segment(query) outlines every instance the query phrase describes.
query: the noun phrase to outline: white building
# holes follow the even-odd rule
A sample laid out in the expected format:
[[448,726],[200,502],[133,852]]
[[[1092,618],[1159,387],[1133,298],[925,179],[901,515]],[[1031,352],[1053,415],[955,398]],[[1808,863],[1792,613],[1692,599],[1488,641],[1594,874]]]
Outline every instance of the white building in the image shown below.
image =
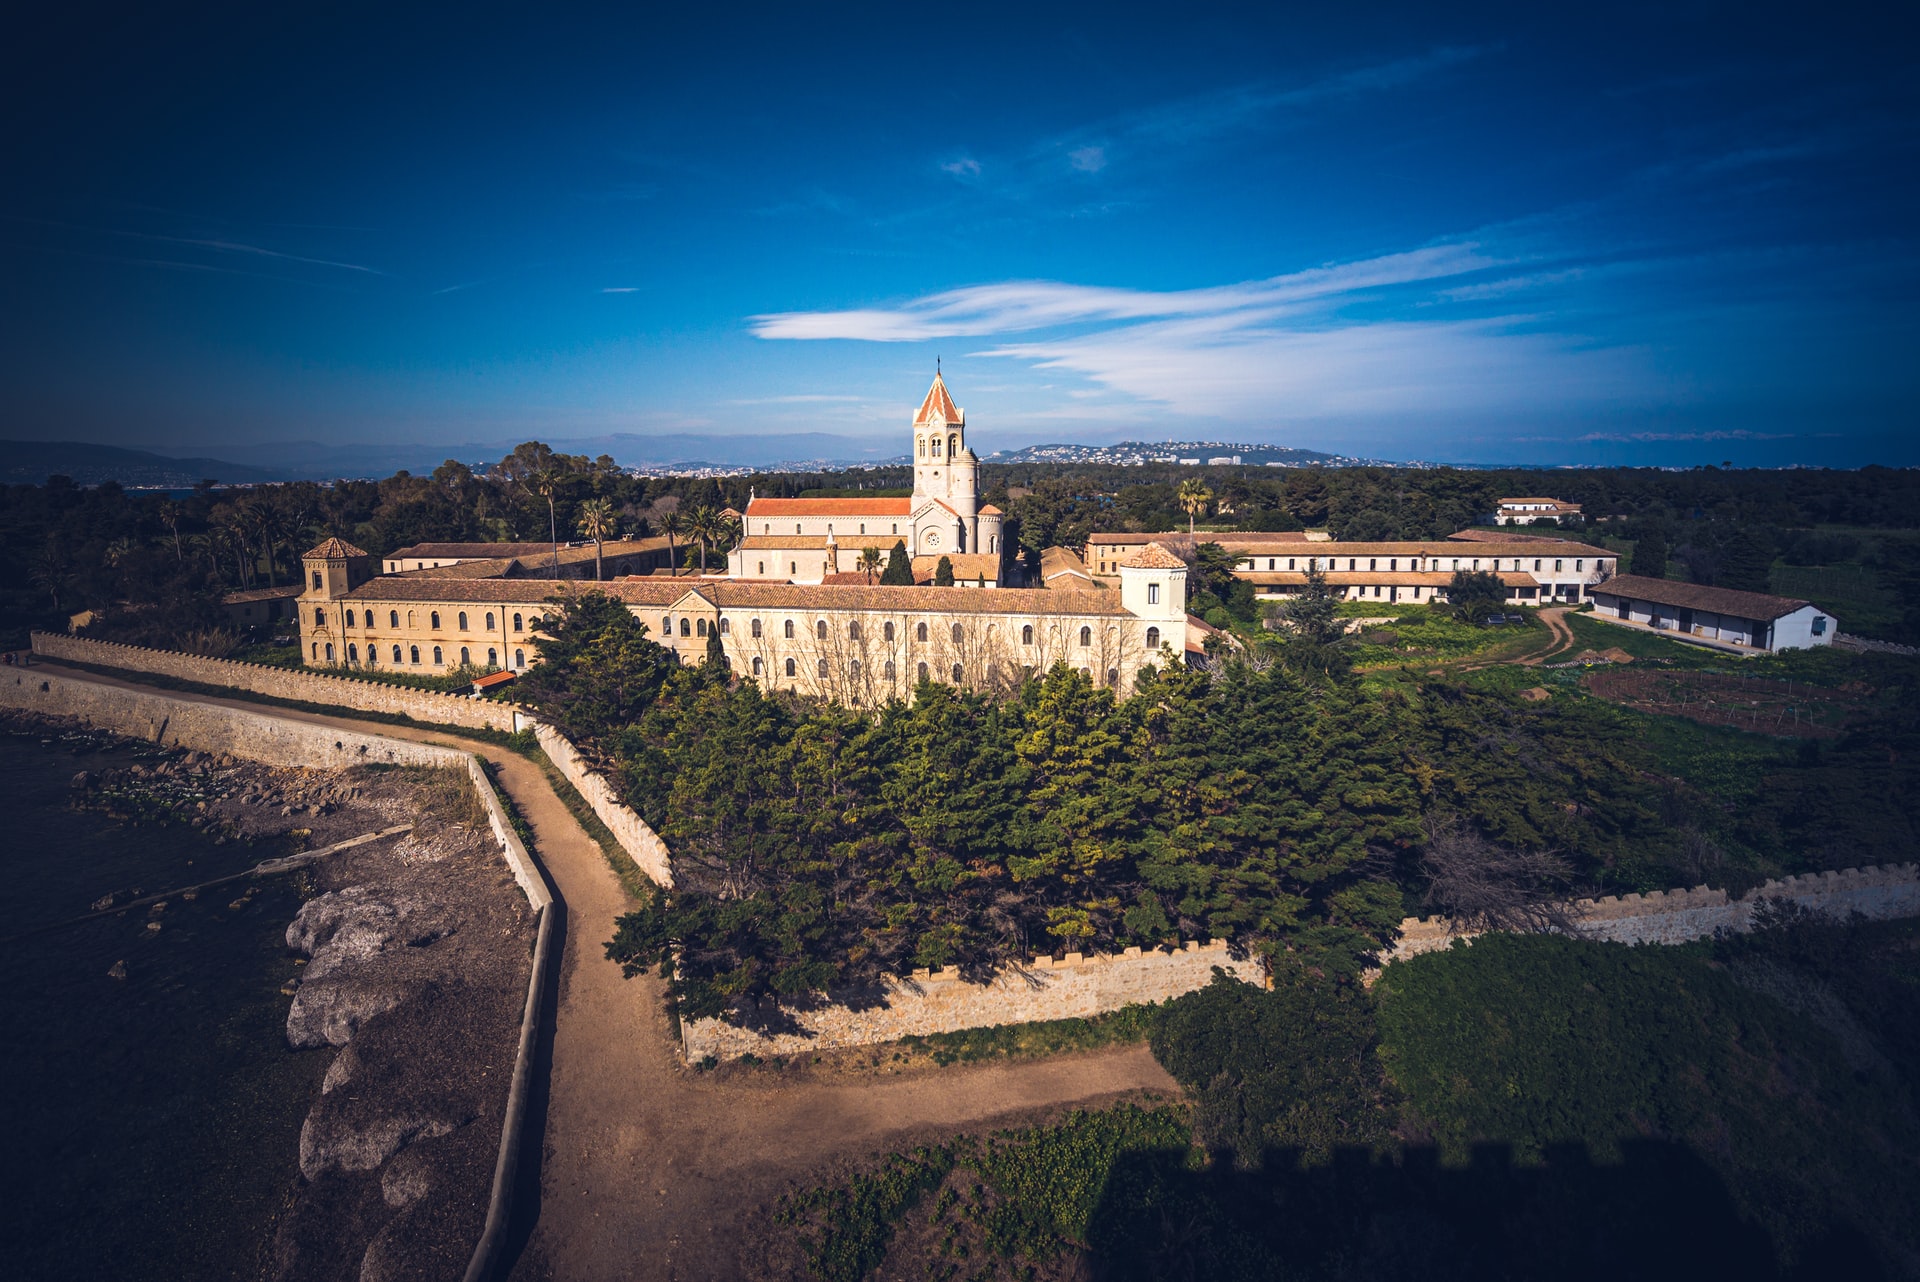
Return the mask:
[[1596,619],[1670,633],[1679,638],[1733,651],[1776,652],[1831,644],[1838,629],[1837,619],[1804,600],[1633,575],[1621,575],[1592,590]]
[[1505,525],[1521,524],[1544,518],[1578,517],[1582,510],[1580,505],[1544,497],[1519,497],[1499,499],[1495,516],[1496,524]]
[[[730,567],[733,578],[806,578],[810,573],[833,574],[826,540],[836,543],[842,572],[853,569],[846,561],[847,551],[878,544],[885,550],[900,540],[912,556],[1004,555],[1002,510],[979,502],[978,458],[965,443],[965,414],[955,404],[938,373],[913,420],[914,489],[908,498],[751,499],[743,519],[743,537],[753,545],[735,551]],[[794,566],[792,574],[754,567]]]

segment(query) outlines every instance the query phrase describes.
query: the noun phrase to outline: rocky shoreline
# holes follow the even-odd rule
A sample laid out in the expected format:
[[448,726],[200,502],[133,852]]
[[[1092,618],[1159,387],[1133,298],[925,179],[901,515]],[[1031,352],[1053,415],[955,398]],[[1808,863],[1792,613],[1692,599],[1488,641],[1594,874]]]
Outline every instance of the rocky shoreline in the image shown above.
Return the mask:
[[408,832],[324,858],[300,872],[304,904],[285,932],[287,947],[307,959],[289,993],[285,1039],[292,1050],[333,1056],[299,1136],[299,1179],[279,1220],[268,1256],[268,1275],[278,1282],[460,1276],[484,1223],[531,962],[535,918],[512,879],[465,775],[450,771],[365,767],[342,771],[289,770],[195,752],[157,752],[129,767],[74,776],[74,804],[135,822],[187,823],[212,834],[216,843],[245,842],[266,858],[324,846],[398,824],[412,824]]

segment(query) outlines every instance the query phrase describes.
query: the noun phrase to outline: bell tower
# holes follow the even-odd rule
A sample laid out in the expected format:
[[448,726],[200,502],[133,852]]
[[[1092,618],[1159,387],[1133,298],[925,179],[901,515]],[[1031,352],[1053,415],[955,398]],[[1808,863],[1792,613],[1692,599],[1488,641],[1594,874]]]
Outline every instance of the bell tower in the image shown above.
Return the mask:
[[965,414],[952,400],[942,374],[938,372],[913,421],[914,492],[912,501],[916,512],[926,500],[940,500],[958,516],[960,529],[956,531],[964,548],[978,547],[978,459],[965,443]]

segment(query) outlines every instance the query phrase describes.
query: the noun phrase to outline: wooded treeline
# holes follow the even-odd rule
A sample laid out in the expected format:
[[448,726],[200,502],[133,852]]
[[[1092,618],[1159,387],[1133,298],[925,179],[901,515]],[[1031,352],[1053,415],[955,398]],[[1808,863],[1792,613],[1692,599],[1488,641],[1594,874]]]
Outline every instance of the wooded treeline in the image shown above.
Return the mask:
[[1304,636],[1247,658],[1149,675],[1126,701],[1059,666],[999,701],[932,683],[872,715],[764,691],[714,661],[683,669],[619,603],[592,594],[567,606],[521,690],[610,768],[622,793],[673,849],[677,885],[622,922],[614,953],[634,969],[660,965],[679,950],[672,992],[690,1016],[946,964],[977,974],[1038,953],[1098,952],[1221,936],[1248,950],[1288,950],[1334,972],[1354,974],[1407,913],[1472,907],[1434,852],[1435,833],[1452,833],[1457,851],[1560,852],[1560,863],[1509,859],[1515,897],[1661,887],[1707,880],[1741,889],[1775,873],[1906,857],[1917,837],[1908,802],[1920,798],[1920,741],[1910,663],[1886,662],[1883,714],[1832,745],[1789,748],[1756,737],[1731,784],[1718,761],[1685,761],[1646,733],[1647,718],[1578,696],[1529,705],[1496,688],[1399,676],[1362,684]]

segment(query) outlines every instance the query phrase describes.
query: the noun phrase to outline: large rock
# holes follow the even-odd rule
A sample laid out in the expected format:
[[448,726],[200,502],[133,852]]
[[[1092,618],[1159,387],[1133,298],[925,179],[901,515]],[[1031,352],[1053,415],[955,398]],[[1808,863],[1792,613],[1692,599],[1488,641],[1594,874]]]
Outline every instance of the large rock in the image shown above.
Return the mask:
[[374,1111],[371,1116],[362,1115],[360,1110],[344,1111],[313,1109],[304,1123],[300,1143],[300,1165],[303,1176],[312,1181],[331,1171],[371,1171],[413,1141],[447,1135],[473,1118],[470,1109],[422,1108],[409,1103],[390,1111]]
[[396,1007],[407,997],[410,986],[400,982],[382,982],[374,977],[343,977],[304,982],[296,991],[287,1018],[286,1033],[289,1046],[295,1049],[310,1049],[328,1045],[344,1046],[365,1022]]

